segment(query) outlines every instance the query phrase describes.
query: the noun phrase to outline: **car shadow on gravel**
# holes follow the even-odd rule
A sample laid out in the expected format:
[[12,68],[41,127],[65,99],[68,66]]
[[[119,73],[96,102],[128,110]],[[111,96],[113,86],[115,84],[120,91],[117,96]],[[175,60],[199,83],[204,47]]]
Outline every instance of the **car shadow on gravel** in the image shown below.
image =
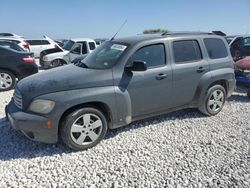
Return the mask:
[[[54,145],[40,143],[32,141],[25,137],[20,131],[14,130],[6,120],[3,117],[0,121],[0,160],[5,161],[22,158],[31,158],[49,156],[57,155],[59,154],[75,152],[64,145],[60,142]],[[145,127],[163,122],[177,119],[181,120],[193,118],[207,118],[196,109],[185,109],[182,110],[146,119],[134,122],[127,126],[112,130],[109,130],[105,138],[106,139],[110,139],[123,132],[125,132],[140,128]],[[232,95],[227,101],[233,101],[245,103],[250,102],[250,99],[244,95],[239,95],[242,93],[238,91]],[[239,88],[244,93],[246,89]]]
[[[59,154],[71,153],[76,151],[67,148],[63,143],[59,142],[58,144],[50,145],[52,144],[45,144],[29,140],[29,139],[24,136],[21,132],[13,129],[10,125],[6,120],[6,118],[2,118],[0,121],[0,161],[6,161],[14,159],[26,158],[34,158],[38,157],[51,156]],[[152,125],[169,120],[176,119],[196,118],[205,117],[195,109],[187,109],[183,110],[156,117],[134,122],[127,126],[123,127],[113,130],[109,130],[105,138],[103,139],[109,139],[116,136],[120,133],[147,126]]]

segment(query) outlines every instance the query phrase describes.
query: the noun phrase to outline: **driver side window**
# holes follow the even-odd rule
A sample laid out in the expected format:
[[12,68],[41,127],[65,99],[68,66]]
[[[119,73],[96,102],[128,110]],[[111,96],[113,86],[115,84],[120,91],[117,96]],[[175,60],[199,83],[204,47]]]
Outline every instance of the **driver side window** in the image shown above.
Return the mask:
[[155,45],[151,45],[143,47],[136,51],[134,55],[132,57],[132,61],[142,61],[146,62],[146,64],[148,68],[157,67],[165,65],[165,51],[164,44],[153,44]]

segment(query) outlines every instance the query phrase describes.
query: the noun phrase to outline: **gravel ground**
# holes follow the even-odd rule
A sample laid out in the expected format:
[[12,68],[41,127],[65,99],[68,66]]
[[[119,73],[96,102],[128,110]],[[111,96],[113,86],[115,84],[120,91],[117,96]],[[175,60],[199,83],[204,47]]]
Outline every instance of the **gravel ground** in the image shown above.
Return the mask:
[[[30,141],[17,131],[13,130],[2,117],[0,136],[0,187],[99,187],[250,187],[250,100],[246,96],[246,88],[240,87],[227,102],[222,112],[214,117],[205,117],[196,110],[184,110],[134,123],[124,128],[110,131],[104,140],[97,147],[81,152],[75,152],[68,149],[62,144],[52,145],[41,144]],[[13,92],[0,93],[0,114],[3,118],[3,108]]]

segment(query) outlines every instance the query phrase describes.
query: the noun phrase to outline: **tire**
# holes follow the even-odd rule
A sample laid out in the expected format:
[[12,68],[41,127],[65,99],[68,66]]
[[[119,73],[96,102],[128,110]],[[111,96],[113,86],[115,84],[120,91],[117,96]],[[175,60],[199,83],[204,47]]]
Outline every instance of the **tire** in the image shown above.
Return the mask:
[[213,116],[218,114],[222,109],[225,103],[226,96],[226,92],[224,87],[220,85],[215,85],[211,87],[207,90],[207,91],[204,99],[199,106],[199,110],[204,114],[208,116]]
[[247,95],[250,99],[250,90],[248,90]]
[[57,67],[65,65],[64,64],[64,62],[63,61],[59,59],[56,59],[52,61],[50,67],[53,68]]
[[5,91],[6,91],[10,90],[14,88],[16,84],[16,76],[12,73],[8,71],[4,70],[1,70],[0,68],[0,92]]
[[[104,137],[107,131],[107,122],[106,118],[103,113],[99,110],[91,107],[84,107],[86,108],[79,109],[74,111],[66,116],[63,122],[62,126],[60,130],[60,136],[62,140],[66,145],[74,150],[85,150],[93,147],[97,145]],[[83,121],[86,120],[86,122]]]

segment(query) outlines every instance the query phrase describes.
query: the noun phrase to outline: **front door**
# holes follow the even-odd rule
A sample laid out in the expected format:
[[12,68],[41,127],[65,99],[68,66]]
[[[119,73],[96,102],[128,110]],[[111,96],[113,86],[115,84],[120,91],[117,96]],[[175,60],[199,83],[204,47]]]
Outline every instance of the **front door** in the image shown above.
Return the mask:
[[69,58],[70,62],[74,61],[73,60],[81,55],[82,45],[78,43],[75,43],[71,50],[70,49]]
[[125,77],[129,80],[126,88],[129,94],[131,102],[132,108],[132,116],[134,117],[142,115],[146,115],[150,113],[160,111],[169,107],[171,103],[172,85],[172,71],[170,65],[166,64],[166,52],[164,44],[151,44],[143,47],[137,50],[131,57],[130,62],[138,61],[142,61],[146,62],[147,66],[147,70],[142,72],[135,72],[137,71],[129,72],[124,71]]

